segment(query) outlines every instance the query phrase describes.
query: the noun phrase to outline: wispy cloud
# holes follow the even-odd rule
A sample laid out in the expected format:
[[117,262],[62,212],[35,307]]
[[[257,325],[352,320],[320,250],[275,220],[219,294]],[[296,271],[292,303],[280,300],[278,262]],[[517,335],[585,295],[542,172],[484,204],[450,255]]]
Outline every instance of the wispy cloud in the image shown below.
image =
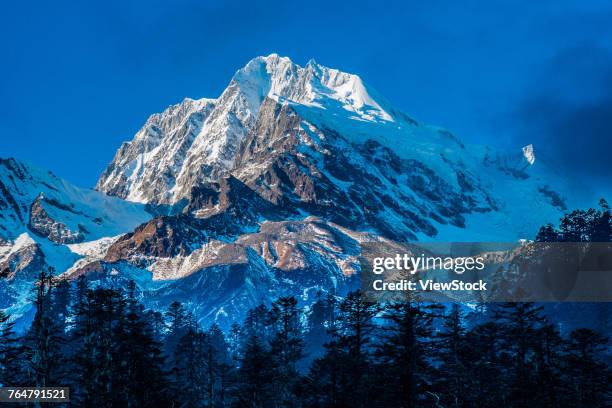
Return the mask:
[[524,96],[512,116],[521,139],[533,141],[536,146],[540,146],[556,163],[592,185],[605,185],[605,180],[612,178],[612,166],[610,162],[610,152],[612,152],[612,92],[612,51],[589,41],[560,50],[534,79],[532,86],[524,91]]

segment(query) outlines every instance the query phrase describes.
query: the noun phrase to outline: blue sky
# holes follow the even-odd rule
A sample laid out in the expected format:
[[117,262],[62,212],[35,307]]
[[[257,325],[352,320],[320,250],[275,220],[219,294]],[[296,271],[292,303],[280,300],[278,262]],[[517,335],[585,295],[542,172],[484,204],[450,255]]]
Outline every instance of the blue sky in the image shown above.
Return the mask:
[[129,140],[149,115],[185,98],[216,97],[224,89],[234,72],[254,56],[277,52],[303,65],[310,57],[325,65],[356,73],[398,107],[419,120],[445,126],[467,141],[512,148],[533,142],[537,154],[567,172],[579,176],[603,193],[611,190],[606,180],[612,176],[609,154],[612,144],[612,27],[612,4],[608,1],[472,1],[332,2],[322,1],[296,2],[279,1],[261,2],[148,1],[60,2],[11,2],[4,4],[0,19],[1,62],[0,67],[0,157],[14,156],[48,169],[80,186],[92,186],[123,140]]

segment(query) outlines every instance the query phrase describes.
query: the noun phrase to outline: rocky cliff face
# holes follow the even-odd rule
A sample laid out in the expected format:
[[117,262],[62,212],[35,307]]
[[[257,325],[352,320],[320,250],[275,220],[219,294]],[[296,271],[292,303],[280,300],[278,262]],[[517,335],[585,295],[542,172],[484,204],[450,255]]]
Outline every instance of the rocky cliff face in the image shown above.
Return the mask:
[[26,236],[20,236],[13,245],[6,242],[0,245],[0,276],[8,281],[12,281],[19,279],[29,280],[34,278],[41,268],[45,266],[44,255],[37,244]]
[[418,160],[402,158],[374,138],[357,143],[335,131],[324,127],[320,129],[305,119],[289,104],[282,105],[270,99],[265,99],[254,129],[245,140],[237,157],[234,174],[264,199],[294,214],[306,213],[322,217],[346,227],[358,230],[372,229],[387,237],[401,241],[414,240],[418,232],[431,237],[437,234],[436,223],[463,227],[465,223],[464,215],[473,212],[486,212],[494,210],[494,201],[480,186],[476,178],[458,172],[457,176],[461,181],[457,187],[449,184],[424,163]]
[[182,167],[184,158],[202,129],[202,125],[215,108],[215,101],[206,99],[196,100],[186,99],[179,104],[171,106],[162,113],[152,115],[131,142],[125,142],[117,152],[112,164],[103,173],[96,187],[100,191],[133,201],[163,203],[169,201],[172,189],[177,187],[176,182]]
[[299,221],[264,221],[256,232],[242,234],[234,240],[191,235],[193,225],[186,225],[184,217],[171,217],[154,220],[137,229],[135,233],[124,236],[111,246],[103,259],[91,261],[71,270],[68,279],[85,274],[91,279],[99,281],[112,281],[114,285],[126,284],[129,279],[137,280],[144,299],[153,307],[164,309],[173,301],[178,299],[188,305],[203,322],[215,322],[228,329],[233,321],[242,319],[249,308],[283,295],[293,294],[306,306],[322,294],[332,290],[340,295],[359,286],[358,275],[359,267],[358,256],[360,241],[376,239],[374,235],[354,233],[314,217]]
[[85,226],[79,225],[80,231],[72,231],[62,223],[57,221],[50,217],[48,212],[45,210],[44,205],[45,200],[44,195],[39,195],[30,207],[30,214],[28,224],[28,228],[34,233],[42,237],[48,238],[51,241],[60,244],[70,244],[84,241],[83,232],[86,232]]

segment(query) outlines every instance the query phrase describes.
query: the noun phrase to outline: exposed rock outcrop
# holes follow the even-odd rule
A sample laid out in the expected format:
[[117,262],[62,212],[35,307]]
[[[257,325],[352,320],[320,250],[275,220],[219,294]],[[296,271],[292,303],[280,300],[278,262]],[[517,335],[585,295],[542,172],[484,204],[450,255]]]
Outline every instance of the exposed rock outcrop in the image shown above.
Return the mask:
[[81,242],[84,240],[83,231],[71,231],[66,225],[51,218],[44,207],[45,200],[44,195],[40,195],[32,204],[30,207],[30,212],[28,224],[28,228],[33,232],[38,235],[59,244],[69,244]]

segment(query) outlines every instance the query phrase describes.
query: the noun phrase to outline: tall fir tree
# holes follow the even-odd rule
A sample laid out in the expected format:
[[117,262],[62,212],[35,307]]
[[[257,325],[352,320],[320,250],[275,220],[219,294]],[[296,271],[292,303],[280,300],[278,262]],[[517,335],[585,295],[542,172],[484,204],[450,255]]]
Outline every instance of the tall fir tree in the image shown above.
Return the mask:
[[501,328],[500,332],[502,341],[500,345],[507,352],[506,357],[512,368],[508,373],[509,377],[507,382],[508,390],[509,406],[521,408],[528,407],[531,402],[532,394],[531,388],[535,385],[533,366],[534,351],[539,341],[538,335],[541,328],[546,325],[542,312],[543,307],[530,302],[511,302],[498,304],[494,311],[494,318]]
[[246,341],[237,373],[235,391],[232,407],[260,408],[265,408],[273,406],[270,402],[274,400],[273,389],[270,383],[270,379],[274,374],[271,362],[271,358],[270,354],[260,339],[256,336],[251,336]]
[[300,314],[297,307],[297,300],[293,297],[281,297],[272,304],[270,312],[270,323],[272,327],[272,337],[270,341],[270,352],[273,371],[272,383],[274,387],[274,397],[276,405],[287,407],[296,407],[295,392],[300,380],[300,376],[296,368],[298,361],[303,357],[304,343],[302,336],[302,330],[300,326]]
[[198,330],[191,328],[181,337],[176,345],[174,353],[174,367],[172,371],[173,383],[175,391],[174,399],[177,401],[177,406],[184,407],[210,407],[209,379],[207,353],[210,343],[208,336],[204,333]]
[[21,348],[19,344],[19,339],[14,330],[14,323],[8,314],[0,309],[0,386],[15,386],[20,385],[20,374],[21,370],[20,363]]
[[612,372],[609,366],[609,355],[605,361],[604,357],[609,349],[609,338],[589,329],[577,329],[570,333],[566,346],[565,367],[568,378],[568,382],[570,389],[570,395],[571,407],[591,408],[609,406],[612,401]]
[[373,319],[379,308],[374,304],[367,302],[359,291],[349,292],[340,304],[336,315],[333,329],[331,330],[332,340],[325,345],[326,351],[322,357],[314,361],[309,376],[311,392],[311,401],[316,401],[323,406],[354,407],[365,407],[369,403],[372,380],[370,376],[372,346],[371,342],[376,326]]
[[430,364],[432,356],[433,320],[440,312],[436,306],[425,307],[411,302],[389,303],[385,308],[383,317],[389,323],[383,328],[384,334],[382,340],[378,345],[376,355],[381,368],[379,378],[379,395],[385,398],[385,402],[405,408],[430,405],[439,399],[430,385],[432,381],[432,368]]
[[[88,406],[111,407],[121,403],[125,389],[124,379],[121,375],[121,369],[116,358],[118,345],[116,333],[119,320],[123,318],[124,308],[124,300],[118,291],[111,289],[98,288],[94,290],[87,289],[84,295],[81,291],[85,288],[81,287],[77,292],[77,297],[75,323],[72,334],[75,351],[73,356],[74,372],[73,392],[71,398],[77,404],[81,406]],[[81,284],[86,283],[82,279]]]
[[437,333],[436,340],[436,351],[437,357],[441,362],[436,376],[435,381],[444,395],[443,402],[443,406],[458,408],[472,406],[475,401],[471,399],[468,390],[469,374],[466,361],[464,359],[467,346],[466,332],[463,319],[463,314],[458,304],[453,303],[448,311],[444,314],[443,318],[442,329]]
[[116,374],[122,382],[126,406],[131,407],[155,407],[168,401],[170,394],[166,386],[167,382],[166,373],[164,369],[164,358],[161,348],[161,344],[155,338],[154,331],[146,317],[143,305],[136,300],[136,284],[130,280],[127,290],[127,297],[122,303],[123,307],[115,330],[116,342],[116,347],[114,351],[114,358],[117,362],[118,369]]
[[536,332],[536,340],[534,346],[534,354],[533,363],[535,378],[535,386],[533,389],[536,397],[543,408],[549,408],[558,407],[564,398],[565,392],[563,380],[562,361],[563,341],[559,332],[555,326],[547,322]]
[[180,338],[188,331],[190,324],[188,314],[183,305],[179,301],[174,301],[169,306],[164,315],[166,323],[164,346],[164,351],[166,355],[170,356],[170,364],[176,346]]
[[64,378],[61,374],[62,370],[63,356],[61,352],[61,344],[63,332],[63,326],[53,320],[52,309],[52,292],[54,283],[53,268],[40,270],[34,288],[34,304],[36,311],[30,328],[27,333],[24,348],[25,355],[29,361],[26,372],[29,383],[39,387],[59,386],[64,382]]

